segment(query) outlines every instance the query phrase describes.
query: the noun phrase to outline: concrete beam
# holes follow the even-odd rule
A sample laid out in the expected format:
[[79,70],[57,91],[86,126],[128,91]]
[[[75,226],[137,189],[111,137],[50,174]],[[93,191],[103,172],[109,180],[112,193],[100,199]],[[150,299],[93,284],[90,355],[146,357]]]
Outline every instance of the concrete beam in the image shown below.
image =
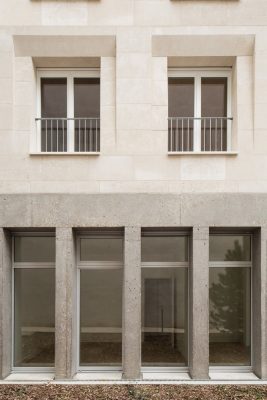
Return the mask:
[[125,227],[124,246],[124,272],[123,295],[123,334],[122,343],[123,347],[122,354],[123,378],[126,379],[141,379],[141,227]]
[[0,324],[0,379],[3,379],[10,374],[12,365],[12,241],[11,234],[7,231],[1,228],[0,229],[0,319],[1,317]]
[[192,238],[190,248],[189,294],[190,292],[189,307],[189,371],[192,379],[209,379],[209,227],[193,227]]
[[55,379],[71,379],[76,371],[78,349],[76,348],[77,338],[77,328],[76,317],[77,319],[76,304],[77,276],[75,260],[75,244],[72,228],[56,228],[56,296],[55,331]]

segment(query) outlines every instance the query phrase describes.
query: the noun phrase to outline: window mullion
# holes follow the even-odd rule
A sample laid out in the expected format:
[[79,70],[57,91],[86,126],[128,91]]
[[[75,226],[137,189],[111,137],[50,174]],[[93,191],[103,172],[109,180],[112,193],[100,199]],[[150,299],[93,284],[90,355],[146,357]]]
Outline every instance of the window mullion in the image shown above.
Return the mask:
[[74,78],[72,74],[69,74],[67,80],[67,103],[68,131],[68,151],[70,152],[74,152],[74,132],[75,134],[74,125],[75,127],[74,120]]
[[[231,113],[232,115],[231,94],[231,79],[230,75],[228,76],[227,77],[227,118],[231,118],[232,117]],[[232,143],[232,125],[231,120],[227,119],[227,151],[231,151]]]
[[195,111],[194,115],[195,119],[194,124],[194,151],[201,151],[201,122],[199,118],[201,117],[201,78],[199,74],[195,74]]
[[194,151],[201,151],[201,120],[199,119],[201,116],[201,78],[200,74],[196,74],[195,77],[195,108],[194,117],[196,118],[194,122]]

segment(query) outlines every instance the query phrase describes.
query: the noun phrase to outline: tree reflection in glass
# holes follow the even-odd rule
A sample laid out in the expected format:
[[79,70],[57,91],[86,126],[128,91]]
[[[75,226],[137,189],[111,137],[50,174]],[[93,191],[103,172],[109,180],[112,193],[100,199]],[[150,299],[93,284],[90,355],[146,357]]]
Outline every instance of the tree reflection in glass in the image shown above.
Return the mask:
[[[210,364],[221,365],[250,365],[251,324],[250,295],[250,267],[222,267],[210,268],[210,360]],[[234,241],[234,249],[228,250],[225,257],[225,261],[236,261],[244,259],[243,251],[238,241]]]

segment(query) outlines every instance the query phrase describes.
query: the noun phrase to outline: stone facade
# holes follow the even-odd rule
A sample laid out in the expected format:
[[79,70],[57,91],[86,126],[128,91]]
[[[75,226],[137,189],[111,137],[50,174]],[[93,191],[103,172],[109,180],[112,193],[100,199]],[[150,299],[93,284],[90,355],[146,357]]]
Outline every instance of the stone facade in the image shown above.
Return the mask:
[[[0,225],[0,294],[1,308],[0,353],[0,373],[3,379],[11,373],[11,331],[12,278],[11,233],[16,230],[53,229],[56,233],[56,334],[55,377],[59,379],[71,379],[77,371],[76,281],[75,248],[75,231],[82,228],[121,227],[125,228],[123,304],[123,379],[141,379],[140,312],[141,227],[173,227],[189,229],[191,233],[189,335],[189,373],[193,379],[207,379],[209,375],[208,354],[208,229],[216,228],[234,230],[245,228],[253,234],[253,371],[259,378],[267,379],[267,312],[266,277],[267,177],[267,140],[265,123],[267,102],[267,5],[265,0],[220,1],[138,0],[61,1],[31,0],[0,0]],[[101,155],[64,154],[56,155],[38,154],[36,147],[36,68],[99,68],[101,84]],[[202,154],[168,155],[168,67],[198,68],[232,67],[232,152],[228,154]],[[134,291],[128,290],[134,281]]]

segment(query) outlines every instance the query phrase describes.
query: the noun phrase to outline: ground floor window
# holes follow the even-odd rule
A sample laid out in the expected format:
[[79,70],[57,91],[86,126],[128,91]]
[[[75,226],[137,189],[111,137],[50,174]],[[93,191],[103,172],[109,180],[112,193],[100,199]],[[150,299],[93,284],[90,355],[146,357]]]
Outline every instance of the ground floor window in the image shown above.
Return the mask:
[[81,237],[78,238],[78,267],[80,294],[79,351],[81,367],[121,367],[122,361],[122,311],[123,253],[123,237],[121,233],[103,234],[99,233]]
[[14,290],[13,297],[13,367],[50,367],[54,366],[55,341],[55,236],[14,236],[13,243],[14,243],[13,250],[14,257],[13,270],[13,286]]
[[251,239],[250,235],[210,235],[210,258],[209,289],[210,305],[209,309],[210,319],[210,330],[209,334],[210,342],[210,364],[221,366],[250,366],[251,364],[251,258]]
[[144,231],[142,237],[142,354],[142,366],[167,367],[176,367],[188,364],[188,237],[184,235],[179,235],[176,231],[166,232],[150,232]]

